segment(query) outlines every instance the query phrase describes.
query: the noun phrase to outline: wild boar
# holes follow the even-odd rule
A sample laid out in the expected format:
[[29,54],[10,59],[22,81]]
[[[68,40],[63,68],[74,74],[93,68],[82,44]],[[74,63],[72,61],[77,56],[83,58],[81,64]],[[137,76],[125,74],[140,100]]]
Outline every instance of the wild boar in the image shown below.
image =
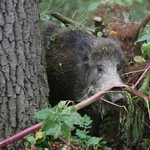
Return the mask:
[[[64,31],[55,24],[49,21],[46,25],[44,36],[46,54],[47,70],[48,80],[50,91],[49,99],[52,106],[56,105],[59,101],[64,100],[72,100],[77,103],[91,96],[97,92],[110,85],[116,83],[122,83],[119,72],[122,66],[123,61],[123,57],[121,47],[119,42],[117,39],[99,38],[87,33],[85,30],[80,30]],[[89,106],[89,112],[83,111],[81,112],[86,113],[91,117],[92,121],[93,120],[90,131],[90,135],[98,136],[99,130],[98,132],[101,117],[99,109],[100,105],[100,100],[99,100]],[[112,92],[104,95],[109,101],[116,102],[120,101],[124,98],[123,94],[116,92],[117,93]],[[58,33],[57,34],[52,42],[50,38],[54,33]]]

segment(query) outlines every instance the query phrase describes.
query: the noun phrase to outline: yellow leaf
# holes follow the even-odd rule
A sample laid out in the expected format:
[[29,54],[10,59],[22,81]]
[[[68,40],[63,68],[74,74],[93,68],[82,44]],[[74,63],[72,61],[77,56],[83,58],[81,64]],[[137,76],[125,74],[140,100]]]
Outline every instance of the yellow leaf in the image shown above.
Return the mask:
[[43,132],[36,132],[35,135],[35,139],[37,140],[42,138],[43,136]]
[[111,30],[109,33],[109,34],[114,35],[118,34],[117,33],[116,31]]
[[134,59],[134,61],[138,63],[145,62],[145,59],[143,57],[139,56],[135,56]]

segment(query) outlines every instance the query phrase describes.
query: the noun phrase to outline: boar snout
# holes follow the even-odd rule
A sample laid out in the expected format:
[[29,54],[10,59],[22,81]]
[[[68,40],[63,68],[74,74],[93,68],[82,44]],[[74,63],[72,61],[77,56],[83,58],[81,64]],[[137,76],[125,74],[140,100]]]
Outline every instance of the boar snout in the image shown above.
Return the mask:
[[125,95],[123,91],[123,89],[119,88],[112,88],[110,92],[107,93],[104,97],[108,100],[116,104],[120,104],[119,105],[123,104],[123,103],[125,99]]

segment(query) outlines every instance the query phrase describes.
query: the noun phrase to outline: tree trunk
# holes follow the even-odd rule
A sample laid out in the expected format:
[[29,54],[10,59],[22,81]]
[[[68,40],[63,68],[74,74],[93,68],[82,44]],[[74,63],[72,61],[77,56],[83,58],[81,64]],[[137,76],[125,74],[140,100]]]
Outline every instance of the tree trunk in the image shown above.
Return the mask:
[[[49,90],[47,80],[45,65],[45,61],[43,49],[41,45],[41,37],[39,17],[39,11],[38,6],[39,0],[0,0],[0,141],[1,141],[19,132],[24,129],[29,127],[36,123],[36,121],[33,117],[34,113],[43,108],[47,107],[48,94]],[[22,140],[17,141],[2,149],[15,150],[20,149],[23,145]]]

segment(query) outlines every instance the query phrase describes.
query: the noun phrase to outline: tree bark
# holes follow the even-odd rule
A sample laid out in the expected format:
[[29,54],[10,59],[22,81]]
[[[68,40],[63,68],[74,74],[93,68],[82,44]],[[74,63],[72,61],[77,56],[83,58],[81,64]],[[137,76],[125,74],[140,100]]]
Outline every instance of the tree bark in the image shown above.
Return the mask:
[[[44,53],[43,48],[41,42],[41,34],[39,18],[39,11],[38,6],[39,0],[0,0],[0,141],[1,141],[7,138],[36,123],[36,121],[33,117],[34,113],[39,110],[43,108],[47,107],[48,98],[48,94],[49,90],[47,80]],[[22,139],[12,144],[2,149],[15,150],[23,147]]]

